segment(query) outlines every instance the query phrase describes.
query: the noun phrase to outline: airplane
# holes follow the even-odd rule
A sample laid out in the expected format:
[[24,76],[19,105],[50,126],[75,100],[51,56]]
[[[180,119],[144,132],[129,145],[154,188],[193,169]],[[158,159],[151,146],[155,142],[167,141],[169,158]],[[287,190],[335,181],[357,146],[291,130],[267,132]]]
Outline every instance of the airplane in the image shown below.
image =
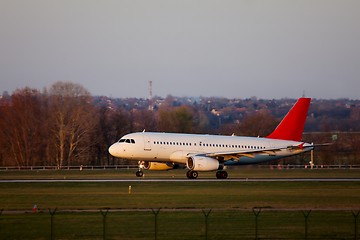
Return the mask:
[[141,132],[131,133],[124,136],[117,142],[111,145],[108,150],[111,155],[119,158],[138,161],[139,165],[139,169],[136,173],[136,177],[142,177],[143,173],[142,169],[151,170],[169,170],[180,164],[186,166],[188,170],[186,176],[190,179],[196,179],[200,171],[216,171],[216,177],[219,179],[226,179],[229,175],[224,169],[225,166],[229,166],[262,163],[300,154],[314,149],[314,145],[309,143],[301,142],[302,135],[311,99],[302,97],[298,99],[294,105],[271,134],[265,137],[255,137],[195,134],[168,133],[154,132]]

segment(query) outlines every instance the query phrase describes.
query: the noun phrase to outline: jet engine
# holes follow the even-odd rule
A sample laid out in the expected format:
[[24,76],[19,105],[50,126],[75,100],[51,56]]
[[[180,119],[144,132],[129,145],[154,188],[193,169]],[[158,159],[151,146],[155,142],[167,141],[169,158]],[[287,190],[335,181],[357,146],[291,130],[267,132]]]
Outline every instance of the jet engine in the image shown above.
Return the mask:
[[188,158],[186,164],[187,164],[187,168],[193,171],[211,171],[218,170],[220,167],[219,161],[213,158],[211,158],[203,156],[193,156]]
[[164,171],[169,170],[174,168],[174,165],[171,163],[167,163],[151,162],[145,162],[145,161],[140,164],[142,165],[144,169],[149,170],[153,170]]

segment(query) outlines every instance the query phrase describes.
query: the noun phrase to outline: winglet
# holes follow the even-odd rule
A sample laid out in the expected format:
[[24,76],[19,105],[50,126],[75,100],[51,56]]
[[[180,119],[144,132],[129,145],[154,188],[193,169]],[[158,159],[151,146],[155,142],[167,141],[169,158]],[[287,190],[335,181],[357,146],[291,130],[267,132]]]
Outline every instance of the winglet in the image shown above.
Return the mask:
[[310,104],[311,98],[299,98],[297,102],[294,105],[276,128],[271,134],[266,137],[268,138],[275,139],[288,140],[299,141],[301,140],[304,127],[308,111]]

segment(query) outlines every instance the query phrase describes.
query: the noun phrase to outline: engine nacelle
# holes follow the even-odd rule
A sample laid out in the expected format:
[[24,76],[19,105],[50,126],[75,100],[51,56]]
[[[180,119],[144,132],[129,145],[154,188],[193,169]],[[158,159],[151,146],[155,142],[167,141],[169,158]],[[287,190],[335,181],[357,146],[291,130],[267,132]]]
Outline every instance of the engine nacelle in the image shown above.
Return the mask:
[[219,161],[213,158],[211,158],[203,156],[193,156],[188,158],[186,164],[188,169],[195,171],[212,171],[217,170],[220,168],[220,164]]
[[171,163],[167,163],[151,162],[142,162],[141,164],[144,169],[149,170],[153,170],[164,171],[169,170],[174,168],[174,165]]

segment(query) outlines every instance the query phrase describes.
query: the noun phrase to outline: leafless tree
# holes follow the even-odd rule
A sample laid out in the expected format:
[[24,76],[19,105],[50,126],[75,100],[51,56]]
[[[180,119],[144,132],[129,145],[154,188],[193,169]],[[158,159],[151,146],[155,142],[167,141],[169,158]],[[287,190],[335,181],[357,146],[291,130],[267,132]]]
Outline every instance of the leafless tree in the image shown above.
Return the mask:
[[8,159],[7,163],[10,165],[25,166],[32,166],[41,160],[39,156],[41,151],[43,131],[42,126],[43,115],[41,111],[42,101],[42,95],[36,90],[28,88],[20,89],[15,91],[11,98],[11,102],[1,106],[0,125],[1,136],[4,141],[2,141],[3,149],[6,149],[5,155]]
[[189,133],[193,132],[193,126],[194,124],[193,113],[189,106],[179,106],[181,107],[170,108],[168,107],[160,108],[158,112],[158,131],[174,132],[185,133]]
[[133,124],[132,123],[133,130],[131,131],[144,131],[142,130],[151,131],[155,131],[156,129],[156,122],[155,113],[154,111],[150,111],[146,109],[142,110],[136,110],[131,112]]
[[80,163],[84,161],[88,158],[87,153],[92,144],[90,137],[96,123],[95,119],[93,118],[94,112],[94,108],[92,103],[90,93],[85,88],[80,85],[68,82],[57,82],[50,87],[49,91],[50,103],[49,105],[52,112],[51,116],[52,120],[51,130],[54,135],[53,142],[55,146],[55,160],[58,167],[59,168],[72,163]]
[[264,111],[259,111],[250,115],[246,116],[238,125],[236,130],[235,131],[237,134],[247,136],[265,136],[269,134],[276,126],[276,121],[271,115],[268,111],[262,110]]
[[91,164],[111,164],[111,160],[115,161],[115,158],[111,157],[108,151],[109,146],[119,139],[125,134],[130,132],[130,114],[124,110],[120,108],[112,106],[100,106],[97,110],[97,116],[98,120],[96,125],[93,139],[97,139],[96,144],[93,155],[97,157],[92,159],[94,160]]

